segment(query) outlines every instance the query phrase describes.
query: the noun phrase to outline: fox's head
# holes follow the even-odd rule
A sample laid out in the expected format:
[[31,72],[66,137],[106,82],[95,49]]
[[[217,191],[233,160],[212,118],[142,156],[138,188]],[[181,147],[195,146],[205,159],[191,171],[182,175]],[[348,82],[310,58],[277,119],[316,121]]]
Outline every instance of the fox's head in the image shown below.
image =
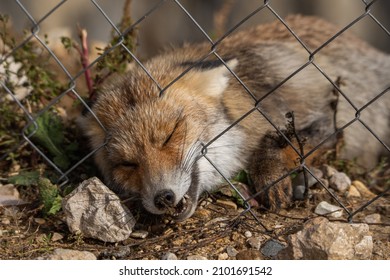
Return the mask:
[[[224,113],[221,105],[223,93],[229,82],[229,71],[223,64],[217,67],[193,69],[162,92],[149,76],[140,69],[134,68],[126,75],[118,79],[100,93],[91,111],[81,119],[82,129],[89,138],[92,148],[97,150],[94,155],[96,163],[103,174],[108,185],[118,187],[123,191],[139,198],[146,210],[154,214],[170,214],[177,220],[183,220],[192,215],[195,210],[199,196],[205,188],[211,187],[203,184],[215,184],[216,173],[202,156],[202,150],[205,144],[224,129],[220,127],[215,131],[219,119]],[[151,74],[161,82],[170,82],[180,74],[182,70],[167,69],[157,63],[149,65]],[[237,63],[235,59],[227,63],[232,70]]]

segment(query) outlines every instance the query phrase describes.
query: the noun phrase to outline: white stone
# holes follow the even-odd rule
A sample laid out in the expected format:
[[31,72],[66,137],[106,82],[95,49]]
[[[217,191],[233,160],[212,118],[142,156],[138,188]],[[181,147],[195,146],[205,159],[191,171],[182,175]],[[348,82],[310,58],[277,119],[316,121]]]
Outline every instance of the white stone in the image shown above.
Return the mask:
[[59,248],[54,250],[51,254],[46,255],[39,258],[37,259],[46,260],[96,260],[96,256],[92,253],[87,251],[81,251],[66,249],[61,249]]
[[329,178],[330,187],[342,193],[343,193],[348,189],[351,184],[351,180],[345,173],[341,172],[336,172]]
[[83,182],[71,193],[63,199],[62,205],[66,218],[67,225],[72,233],[81,233],[83,236],[97,239],[107,242],[118,242],[127,239],[130,235],[135,224],[135,219],[128,209],[121,203],[119,198],[110,190],[97,178],[94,177]]
[[278,259],[311,259],[334,260],[371,259],[373,247],[372,237],[367,224],[354,224],[335,222],[331,222],[323,217],[319,217],[306,222],[302,230],[292,235],[288,236],[288,247],[278,254]]
[[176,260],[178,259],[176,255],[174,253],[168,252],[164,254],[161,259],[164,260]]
[[330,204],[326,201],[321,201],[317,206],[315,210],[315,213],[319,215],[328,215],[335,218],[338,218],[342,216],[343,210],[341,207]]

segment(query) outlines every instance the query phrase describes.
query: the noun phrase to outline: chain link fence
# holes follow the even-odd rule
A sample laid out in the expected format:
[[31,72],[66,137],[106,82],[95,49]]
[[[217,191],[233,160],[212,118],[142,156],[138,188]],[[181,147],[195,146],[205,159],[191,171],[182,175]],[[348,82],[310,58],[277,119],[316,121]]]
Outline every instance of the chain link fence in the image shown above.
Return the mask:
[[[259,1],[258,7],[217,38],[205,30],[202,25],[180,1],[155,1],[143,15],[124,26],[117,25],[108,13],[102,7],[99,1],[91,0],[87,9],[93,9],[100,14],[100,20],[109,25],[113,33],[110,47],[102,48],[94,60],[83,62],[81,71],[77,61],[72,66],[67,52],[59,54],[56,48],[41,31],[41,26],[48,18],[57,16],[68,1],[60,1],[39,17],[35,17],[26,5],[21,1],[15,0],[14,4],[21,10],[16,20],[27,21],[28,31],[16,41],[9,42],[4,34],[2,38],[0,60],[1,70],[0,74],[1,102],[12,104],[13,112],[1,111],[4,123],[10,121],[7,127],[15,129],[18,133],[10,133],[6,136],[2,135],[2,144],[0,159],[3,163],[2,168],[8,167],[11,162],[16,162],[23,157],[20,153],[24,148],[32,151],[35,163],[41,160],[57,173],[56,183],[64,187],[78,177],[84,165],[90,165],[90,160],[99,148],[68,159],[61,159],[61,153],[72,153],[66,149],[71,143],[59,139],[57,145],[64,150],[56,151],[56,145],[42,144],[42,137],[46,137],[40,128],[44,122],[55,131],[56,122],[45,117],[47,113],[53,110],[58,111],[58,104],[71,100],[70,110],[77,105],[87,111],[93,112],[85,98],[92,90],[90,85],[85,85],[84,79],[102,63],[111,54],[119,50],[128,59],[139,65],[162,92],[178,81],[201,61],[197,61],[175,79],[165,86],[158,84],[135,49],[129,46],[128,37],[166,5],[176,5],[176,13],[182,13],[197,30],[201,32],[203,39],[209,43],[210,51],[204,58],[214,55],[224,66],[229,67],[218,54],[218,46],[244,24],[256,17],[261,17],[266,12],[270,18],[281,22],[308,55],[308,61],[304,66],[299,68],[268,92],[264,98],[273,94],[280,87],[299,73],[308,65],[314,66],[323,77],[328,80],[339,94],[339,98],[345,98],[355,109],[355,118],[336,130],[333,134],[324,139],[315,147],[304,154],[289,139],[282,128],[268,119],[276,132],[284,138],[296,153],[300,164],[295,168],[265,188],[272,188],[274,184],[301,171],[308,176],[312,176],[344,210],[347,214],[347,220],[352,221],[355,215],[382,197],[387,195],[390,188],[388,180],[376,196],[364,202],[360,207],[352,209],[314,173],[304,161],[332,138],[337,136],[354,123],[360,123],[385,149],[388,157],[390,152],[388,139],[383,139],[360,118],[360,113],[389,94],[389,84],[382,85],[384,90],[377,92],[376,96],[361,107],[355,106],[339,84],[317,65],[316,58],[326,46],[330,45],[341,35],[362,21],[367,20],[376,25],[381,32],[378,36],[390,38],[389,30],[375,15],[372,11],[375,6],[384,1],[361,1],[361,13],[338,31],[316,49],[310,49],[294,31],[273,6],[273,1]],[[253,111],[257,111],[267,118],[258,105],[262,100],[255,100],[256,104],[252,110],[226,128],[209,143],[204,143],[202,154],[226,181],[229,186],[239,192],[231,178],[227,178],[216,164],[208,156],[207,148],[217,139],[232,128]],[[44,83],[46,77],[33,65],[25,65],[29,62],[19,57],[22,50],[33,52],[31,62],[37,57],[50,62],[45,64],[46,70],[54,75]],[[241,196],[245,200],[243,214],[249,211],[260,224],[261,219],[248,202],[251,198]],[[229,69],[241,85],[250,96],[255,96],[244,82]],[[12,117],[17,110],[17,120],[6,120],[8,115]],[[30,162],[21,167],[33,168]],[[38,70],[35,76],[30,73]],[[76,136],[70,138],[77,142]],[[80,47],[81,53],[86,50]],[[328,5],[338,5],[332,2]],[[63,46],[68,41],[63,40]],[[61,85],[55,85],[59,80]],[[101,122],[95,115],[96,121]],[[63,113],[68,116],[69,112]]]

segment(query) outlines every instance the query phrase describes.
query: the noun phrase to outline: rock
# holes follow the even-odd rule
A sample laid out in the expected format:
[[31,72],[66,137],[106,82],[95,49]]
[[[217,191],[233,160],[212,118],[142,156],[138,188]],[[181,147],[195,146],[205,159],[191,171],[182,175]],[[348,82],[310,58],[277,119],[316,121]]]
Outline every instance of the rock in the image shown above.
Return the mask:
[[375,214],[371,214],[366,216],[364,219],[365,222],[370,224],[381,223],[381,215],[376,213]]
[[356,188],[362,196],[366,198],[371,199],[377,196],[369,190],[361,181],[356,180],[352,182],[352,185],[356,187]]
[[331,222],[323,217],[318,217],[305,223],[302,230],[292,235],[288,236],[288,247],[282,250],[278,255],[278,259],[311,259],[334,260],[371,259],[372,254],[373,244],[371,235],[367,224],[352,224],[336,222]]
[[235,248],[231,246],[227,246],[226,250],[226,254],[227,253],[229,257],[237,257],[235,256],[239,253],[238,252]]
[[[307,174],[308,186],[309,188],[318,183],[317,179],[322,179],[324,175],[322,171],[319,169],[311,167],[310,170],[313,174],[316,177],[314,177],[308,172],[305,173]],[[293,186],[305,186],[305,177],[303,172],[300,172],[293,180]]]
[[[312,167],[310,168],[311,174],[312,172],[314,176],[312,176],[309,172],[305,173],[307,174],[308,182],[308,186],[309,188],[313,186],[318,183],[318,180],[321,180],[324,176],[324,172],[319,169]],[[304,173],[302,172],[300,173],[301,179],[301,184],[304,185],[305,185]]]
[[130,237],[140,239],[144,239],[148,236],[149,232],[142,230],[138,230],[140,231],[135,231],[130,234]]
[[343,193],[348,189],[351,184],[351,180],[345,173],[341,172],[336,172],[329,178],[330,187],[342,193]]
[[63,239],[65,237],[61,234],[56,232],[54,232],[51,238],[51,241],[55,242]]
[[263,239],[259,237],[252,237],[247,240],[248,244],[252,247],[251,248],[258,250],[260,249]]
[[2,217],[4,218],[1,218],[1,223],[4,225],[9,225],[11,222],[9,218],[6,217]]
[[348,193],[347,191],[346,197],[350,199],[359,198],[361,197],[361,194],[360,193],[354,185],[351,185],[349,188]]
[[372,236],[363,236],[361,240],[358,244],[355,245],[354,250],[355,250],[354,255],[359,259],[367,259],[371,258],[373,247],[373,241]]
[[259,250],[256,250],[253,249],[249,250],[245,250],[241,251],[236,255],[236,259],[239,260],[261,260],[263,259]]
[[203,256],[199,255],[191,255],[187,257],[187,260],[207,260],[207,258]]
[[322,167],[323,175],[328,178],[332,177],[334,174],[338,172],[336,169],[328,165],[323,165]]
[[221,253],[220,255],[219,253],[218,260],[227,260],[229,257],[227,253]]
[[0,206],[12,206],[19,205],[27,203],[25,202],[19,198],[19,193],[15,186],[13,184],[9,184],[3,185],[0,184]]
[[169,235],[173,233],[174,232],[172,228],[167,228],[167,229],[163,231],[163,235]]
[[34,222],[39,225],[42,225],[46,223],[46,220],[42,218],[34,218]]
[[118,242],[127,239],[130,235],[135,224],[135,219],[128,209],[122,204],[117,196],[110,190],[97,178],[94,177],[84,181],[71,193],[63,199],[62,205],[69,230],[73,233],[80,233],[84,236],[101,240],[105,242]]
[[305,191],[306,189],[304,185],[298,185],[293,188],[293,196],[295,200],[304,200],[305,198]]
[[283,244],[276,240],[270,239],[272,240],[268,240],[261,249],[261,253],[265,256],[269,258],[275,258],[277,255],[281,250],[286,248],[286,245]]
[[45,255],[37,259],[44,260],[96,260],[96,256],[92,253],[87,251],[81,251],[66,249],[61,249],[59,248],[54,250],[51,254]]
[[330,204],[328,202],[324,201],[322,201],[316,207],[314,212],[319,215],[328,215],[335,218],[338,218],[342,216],[343,210],[341,207]]
[[174,253],[168,252],[164,254],[161,259],[164,260],[176,260],[178,259],[176,255]]
[[318,184],[321,186],[319,187],[324,187],[329,188],[329,180],[323,178],[323,179],[320,180],[322,184]]
[[9,184],[3,185],[0,184],[0,196],[11,196],[17,199],[19,199],[19,193],[15,186],[13,184]]
[[237,210],[237,204],[232,201],[228,200],[224,200],[218,199],[216,200],[216,204],[217,204],[225,208],[236,210]]
[[245,231],[244,234],[245,237],[248,238],[252,237],[252,233],[249,231]]
[[211,216],[211,212],[208,210],[203,208],[201,209],[198,208],[194,214],[194,217],[200,219],[205,220],[209,220]]

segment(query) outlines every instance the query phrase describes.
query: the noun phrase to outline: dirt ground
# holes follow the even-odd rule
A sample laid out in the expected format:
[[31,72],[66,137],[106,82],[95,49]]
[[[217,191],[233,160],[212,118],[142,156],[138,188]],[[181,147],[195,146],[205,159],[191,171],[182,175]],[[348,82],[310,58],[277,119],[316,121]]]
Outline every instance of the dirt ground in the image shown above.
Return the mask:
[[[193,217],[181,223],[175,223],[164,217],[140,217],[134,231],[148,231],[148,237],[141,239],[132,237],[122,242],[112,244],[85,238],[70,233],[65,223],[62,211],[51,217],[42,217],[40,204],[36,194],[29,189],[19,187],[20,195],[30,203],[20,206],[0,207],[0,259],[36,259],[59,248],[89,251],[96,255],[98,259],[161,259],[168,252],[175,254],[178,259],[185,259],[189,256],[200,256],[210,259],[267,259],[259,249],[250,244],[250,237],[256,237],[262,245],[269,239],[276,239],[285,245],[287,236],[300,230],[304,222],[317,216],[314,212],[315,205],[325,194],[323,190],[319,188],[315,189],[309,199],[296,205],[290,209],[275,213],[251,209],[251,213],[245,212],[242,208],[234,209],[221,201],[234,202],[233,198],[224,196],[220,193],[213,194],[203,199]],[[356,214],[353,218],[353,222],[364,222],[364,217],[373,213],[381,213],[382,222],[368,225],[372,233],[374,245],[372,259],[390,259],[390,199],[388,195],[379,199]],[[349,209],[357,209],[367,201],[357,200],[351,201],[343,200]],[[236,256],[229,255],[225,252],[236,249]],[[340,220],[346,222],[345,214]]]

